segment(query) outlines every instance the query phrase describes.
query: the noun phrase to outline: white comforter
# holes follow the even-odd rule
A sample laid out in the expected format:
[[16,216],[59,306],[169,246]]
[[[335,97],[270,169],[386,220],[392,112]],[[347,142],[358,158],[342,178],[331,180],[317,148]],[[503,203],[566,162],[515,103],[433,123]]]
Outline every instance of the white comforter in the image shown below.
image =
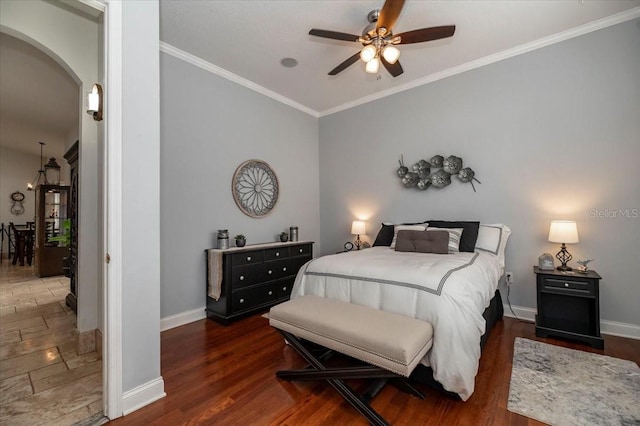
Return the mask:
[[305,295],[314,295],[341,300],[401,314],[430,322],[434,328],[434,346],[421,362],[432,367],[435,379],[443,385],[446,390],[457,393],[466,401],[473,392],[480,355],[480,339],[485,327],[485,321],[482,315],[494,294],[502,271],[496,256],[486,253],[460,253],[445,255],[405,252],[397,252],[387,247],[374,247],[364,250],[321,257],[311,261],[300,269],[291,294],[291,299]]

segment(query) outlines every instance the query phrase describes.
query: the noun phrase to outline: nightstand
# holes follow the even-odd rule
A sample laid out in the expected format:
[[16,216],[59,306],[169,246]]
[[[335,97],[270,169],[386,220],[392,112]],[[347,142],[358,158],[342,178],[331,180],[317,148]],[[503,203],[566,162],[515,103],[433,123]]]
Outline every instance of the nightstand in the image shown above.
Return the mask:
[[601,278],[594,270],[583,273],[572,271],[566,272],[555,270],[544,270],[534,267],[537,284],[537,297],[536,336],[542,337],[555,336],[585,342],[598,349],[604,349],[604,341],[601,336],[600,329],[599,298],[599,282]]

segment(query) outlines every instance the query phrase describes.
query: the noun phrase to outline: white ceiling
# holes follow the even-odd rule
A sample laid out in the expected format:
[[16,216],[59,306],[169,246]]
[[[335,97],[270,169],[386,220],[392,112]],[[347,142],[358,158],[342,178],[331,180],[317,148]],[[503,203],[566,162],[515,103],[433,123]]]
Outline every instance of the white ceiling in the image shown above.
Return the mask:
[[[367,24],[367,12],[383,6],[383,0],[342,0],[242,1],[160,0],[160,38],[162,42],[210,63],[226,71],[249,81],[286,98],[302,110],[321,115],[361,102],[366,99],[416,86],[455,71],[491,61],[488,57],[505,57],[565,38],[568,32],[574,35],[640,16],[640,0],[576,0],[422,1],[408,0],[394,28],[394,34],[424,27],[456,24],[456,33],[452,38],[418,44],[400,46],[404,74],[396,78],[391,77],[382,67],[379,75],[365,74],[363,62],[358,62],[336,76],[327,76],[329,71],[359,50],[360,44],[329,40],[307,35],[311,28],[325,29],[359,35]],[[286,57],[294,58],[299,62],[296,68],[285,68],[279,62]]]

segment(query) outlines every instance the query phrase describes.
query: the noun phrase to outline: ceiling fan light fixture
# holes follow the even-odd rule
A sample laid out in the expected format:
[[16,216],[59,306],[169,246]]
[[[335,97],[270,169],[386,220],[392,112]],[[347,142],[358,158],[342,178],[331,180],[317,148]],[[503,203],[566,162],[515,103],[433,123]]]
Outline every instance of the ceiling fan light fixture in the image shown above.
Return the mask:
[[375,58],[377,51],[376,47],[374,45],[370,44],[369,44],[362,49],[360,53],[360,57],[363,62],[368,63]]
[[375,57],[366,63],[365,70],[366,72],[371,74],[375,74],[378,72],[380,63],[378,57]]
[[390,45],[388,45],[383,48],[382,53],[383,56],[386,61],[390,64],[394,64],[398,61],[400,54],[400,50],[394,46]]

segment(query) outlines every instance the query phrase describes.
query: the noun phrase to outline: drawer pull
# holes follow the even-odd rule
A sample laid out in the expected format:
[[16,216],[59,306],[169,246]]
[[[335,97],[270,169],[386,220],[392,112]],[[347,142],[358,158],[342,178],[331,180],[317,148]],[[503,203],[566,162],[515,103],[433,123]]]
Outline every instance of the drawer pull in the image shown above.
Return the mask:
[[243,304],[245,300],[242,298],[238,301],[242,304],[242,302]]
[[302,248],[298,250],[300,251],[298,252],[303,253],[303,249]]
[[269,270],[268,273],[270,276],[272,274],[272,270]]
[[282,288],[283,291],[287,291],[287,287],[286,286]]
[[246,260],[249,262],[249,260],[250,262],[252,258],[250,257],[252,256],[247,256]]
[[570,286],[569,283],[565,282],[564,285],[565,287],[569,287]]
[[272,295],[273,293],[274,292],[270,291],[269,290],[268,295]]
[[284,272],[288,271],[287,270],[286,266],[285,268],[284,266],[282,270],[284,271],[282,272]]
[[240,276],[239,278],[241,282],[242,281],[244,280],[244,276]]
[[279,257],[280,255],[279,251],[278,253],[277,251],[275,254],[276,257]]

